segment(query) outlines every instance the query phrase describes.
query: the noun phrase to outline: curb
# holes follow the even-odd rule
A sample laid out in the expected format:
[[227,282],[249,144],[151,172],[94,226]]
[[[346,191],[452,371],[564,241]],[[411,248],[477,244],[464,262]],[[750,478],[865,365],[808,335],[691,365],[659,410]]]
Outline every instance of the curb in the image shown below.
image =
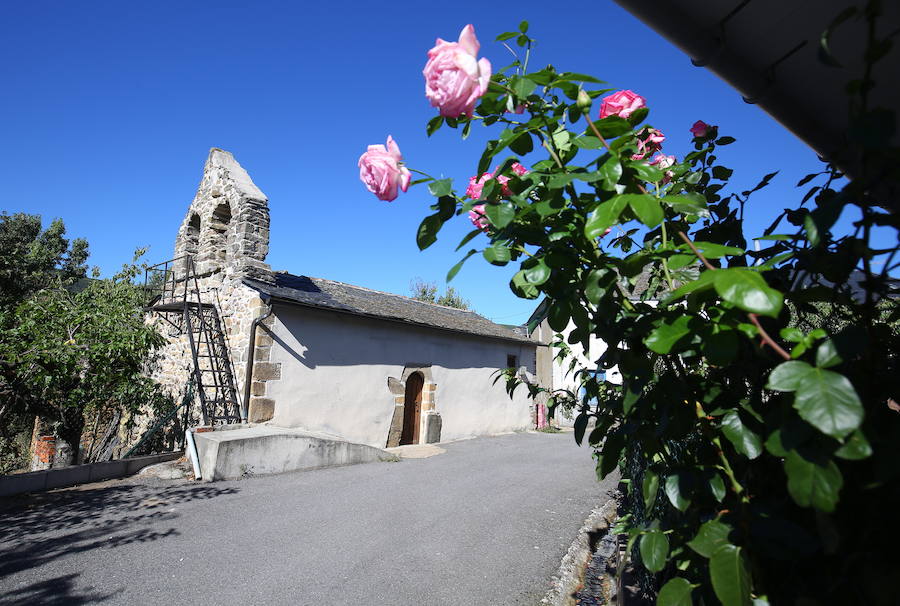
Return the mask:
[[131,475],[150,465],[179,458],[183,455],[183,450],[167,453],[81,465],[77,465],[47,470],[0,476],[0,497],[4,497],[31,492],[41,492],[54,489],[124,477]]
[[591,535],[603,534],[617,517],[618,501],[618,493],[613,493],[605,504],[598,508],[593,510],[579,530],[577,535],[562,560],[556,575],[552,577],[550,589],[540,603],[552,606],[571,606],[575,604],[573,596],[583,582],[585,570],[593,554]]

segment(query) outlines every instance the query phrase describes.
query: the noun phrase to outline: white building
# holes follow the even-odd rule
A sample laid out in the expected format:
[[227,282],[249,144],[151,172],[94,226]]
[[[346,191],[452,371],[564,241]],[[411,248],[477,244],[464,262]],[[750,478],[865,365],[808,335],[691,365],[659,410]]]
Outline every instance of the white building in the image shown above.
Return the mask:
[[240,421],[321,433],[342,440],[381,448],[403,444],[434,442],[527,428],[532,425],[531,401],[521,388],[510,400],[503,380],[493,382],[500,369],[524,366],[533,373],[538,343],[508,327],[495,324],[475,313],[417,301],[409,298],[323,279],[272,271],[265,262],[269,236],[268,200],[228,151],[212,149],[199,188],[181,226],[175,246],[176,259],[164,268],[170,290],[161,294],[153,304],[160,326],[170,337],[157,378],[177,391],[193,377],[208,405],[208,423]]

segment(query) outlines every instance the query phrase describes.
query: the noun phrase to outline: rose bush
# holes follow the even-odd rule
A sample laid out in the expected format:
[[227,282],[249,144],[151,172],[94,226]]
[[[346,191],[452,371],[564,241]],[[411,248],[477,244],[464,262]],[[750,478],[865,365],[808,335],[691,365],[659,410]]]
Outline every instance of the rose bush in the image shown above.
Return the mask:
[[[538,302],[528,326],[546,321],[557,334],[552,345],[563,353],[576,342],[589,352],[592,338],[608,346],[593,363],[599,371],[619,367],[623,384],[611,384],[592,368],[572,368],[580,390],[549,392],[549,406],[576,401],[575,440],[593,447],[598,477],[621,471],[624,490],[620,524],[644,597],[663,605],[897,604],[900,524],[892,512],[900,506],[900,421],[889,405],[900,396],[900,315],[894,271],[898,246],[874,247],[872,230],[888,230],[895,239],[900,221],[875,194],[900,185],[899,150],[872,133],[891,129],[893,114],[867,105],[868,80],[889,46],[868,27],[865,77],[848,85],[853,98],[847,157],[861,158],[860,175],[847,182],[833,165],[804,178],[797,186],[811,186],[798,203],[773,214],[771,225],[749,246],[742,217],[753,196],[777,175],[768,173],[754,189],[728,191],[733,170],[719,162],[734,140],[701,120],[689,128],[694,150],[679,159],[658,154],[663,135],[649,124],[646,100],[633,92],[595,88],[602,82],[590,76],[546,68],[529,72],[524,61],[515,61],[506,73],[495,73],[472,114],[440,115],[426,125],[429,136],[445,125],[467,133],[475,120],[500,132],[487,143],[473,174],[484,176],[496,165],[475,196],[457,195],[451,179],[425,179],[434,202],[415,235],[422,250],[435,242],[443,224],[467,213],[477,225],[459,245],[479,242],[448,273],[448,281],[477,253],[493,265],[519,264],[509,286],[516,295]],[[529,57],[532,42],[526,24],[500,35],[498,41],[514,39]],[[548,388],[521,384],[514,373],[506,373],[507,390],[528,389],[535,396]],[[839,233],[835,225],[841,215],[856,217],[849,233]],[[591,119],[591,105],[602,98],[600,120]],[[877,4],[871,4],[865,19],[877,18]],[[529,167],[527,172],[513,172],[515,162]]]

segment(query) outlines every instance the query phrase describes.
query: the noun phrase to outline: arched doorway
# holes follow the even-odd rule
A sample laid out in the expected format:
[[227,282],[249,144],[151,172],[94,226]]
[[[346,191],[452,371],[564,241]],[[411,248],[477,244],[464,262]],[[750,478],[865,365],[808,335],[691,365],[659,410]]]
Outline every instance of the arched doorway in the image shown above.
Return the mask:
[[417,372],[409,376],[406,381],[404,404],[403,427],[400,439],[400,444],[415,444],[419,443],[419,432],[421,413],[422,393],[424,382],[424,378],[421,373]]

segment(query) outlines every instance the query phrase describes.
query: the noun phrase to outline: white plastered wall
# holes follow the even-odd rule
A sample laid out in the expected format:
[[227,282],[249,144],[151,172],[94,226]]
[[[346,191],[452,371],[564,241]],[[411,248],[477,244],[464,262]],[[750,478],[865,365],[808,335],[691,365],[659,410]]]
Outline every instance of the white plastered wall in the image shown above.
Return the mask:
[[394,394],[388,389],[388,378],[401,379],[405,366],[431,366],[431,381],[436,385],[435,410],[442,418],[441,441],[529,428],[531,424],[530,400],[524,387],[519,387],[512,400],[506,393],[503,379],[492,385],[496,371],[506,366],[507,355],[515,355],[520,364],[533,365],[536,350],[533,345],[472,336],[309,308],[278,304],[273,329],[275,341],[270,360],[281,364],[281,379],[267,382],[267,396],[275,401],[274,425],[300,428],[328,433],[350,441],[381,447],[385,446],[395,405]]

